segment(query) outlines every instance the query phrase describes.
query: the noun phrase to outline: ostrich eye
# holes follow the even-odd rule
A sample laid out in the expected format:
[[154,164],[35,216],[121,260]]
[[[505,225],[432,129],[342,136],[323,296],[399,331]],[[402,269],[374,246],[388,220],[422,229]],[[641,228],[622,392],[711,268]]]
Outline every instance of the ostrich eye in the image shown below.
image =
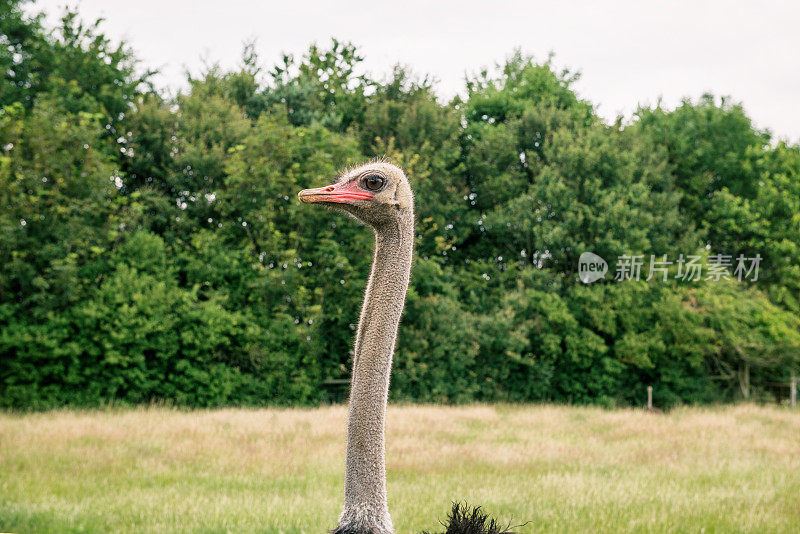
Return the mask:
[[366,189],[373,191],[380,190],[384,186],[385,180],[381,176],[375,175],[368,175],[363,179],[363,183]]

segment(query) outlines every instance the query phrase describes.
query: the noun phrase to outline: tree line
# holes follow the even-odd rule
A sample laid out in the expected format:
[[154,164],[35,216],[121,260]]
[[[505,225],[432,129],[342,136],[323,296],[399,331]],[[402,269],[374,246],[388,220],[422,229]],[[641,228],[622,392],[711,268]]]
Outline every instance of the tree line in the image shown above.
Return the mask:
[[[54,30],[45,29],[42,17],[26,15],[19,0],[3,0],[0,12],[0,306],[0,406],[25,409],[164,401],[186,406],[319,404],[329,398],[327,383],[348,378],[354,329],[370,263],[371,234],[343,216],[300,207],[296,191],[323,184],[344,166],[382,155],[406,168],[415,190],[418,216],[415,263],[394,364],[391,398],[423,402],[538,401],[621,405],[640,404],[650,384],[660,406],[772,397],[769,384],[785,382],[800,366],[800,148],[753,126],[740,104],[706,94],[671,109],[643,106],[629,119],[608,124],[573,89],[578,74],[516,52],[500,65],[467,78],[463,95],[442,103],[431,80],[400,66],[380,78],[362,74],[357,47],[335,40],[266,68],[248,43],[238,69],[209,67],[174,98],[155,88],[126,44],[115,44],[94,24],[67,10]],[[608,275],[590,285],[580,282],[579,256],[587,250],[609,261]],[[738,280],[733,271],[738,258],[761,258],[756,278]],[[642,276],[615,277],[620,257],[642,259]],[[689,256],[706,269],[698,279],[677,276]],[[732,264],[716,281],[705,276],[723,256]],[[651,258],[666,260],[663,271],[646,280]]]

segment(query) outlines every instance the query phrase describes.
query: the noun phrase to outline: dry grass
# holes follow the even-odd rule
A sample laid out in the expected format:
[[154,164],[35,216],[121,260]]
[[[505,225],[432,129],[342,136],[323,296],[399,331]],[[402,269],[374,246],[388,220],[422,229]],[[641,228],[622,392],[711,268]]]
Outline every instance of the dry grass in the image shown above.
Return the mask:
[[[530,521],[520,532],[797,532],[800,525],[800,411],[747,405],[704,409],[681,409],[662,416],[635,410],[606,411],[601,409],[545,406],[391,407],[388,419],[388,473],[391,511],[399,534],[433,528],[455,499],[482,504],[494,515],[519,522]],[[310,410],[226,410],[186,412],[164,409],[87,412],[63,411],[26,415],[0,414],[0,530],[22,532],[321,532],[335,524],[342,496],[346,408],[340,406]]]

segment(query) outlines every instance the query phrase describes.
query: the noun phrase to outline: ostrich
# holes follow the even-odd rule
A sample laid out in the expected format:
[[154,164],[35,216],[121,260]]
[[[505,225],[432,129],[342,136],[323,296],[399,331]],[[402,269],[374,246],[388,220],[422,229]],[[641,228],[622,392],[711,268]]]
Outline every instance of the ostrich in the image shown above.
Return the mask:
[[[388,508],[386,485],[384,424],[393,351],[410,276],[414,235],[414,204],[412,191],[404,172],[399,168],[385,161],[377,160],[342,173],[332,185],[300,191],[298,197],[302,203],[319,203],[349,214],[373,229],[375,236],[375,251],[355,340],[347,432],[344,508],[333,534],[390,534],[394,532]],[[471,509],[454,503],[447,527],[447,533],[499,534],[505,531],[478,508]]]

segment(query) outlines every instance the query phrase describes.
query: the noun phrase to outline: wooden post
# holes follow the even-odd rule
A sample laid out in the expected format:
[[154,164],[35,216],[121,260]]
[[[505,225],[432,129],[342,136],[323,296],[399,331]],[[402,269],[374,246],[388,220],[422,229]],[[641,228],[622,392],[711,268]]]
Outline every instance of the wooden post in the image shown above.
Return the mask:
[[647,409],[651,412],[653,408],[652,403],[652,399],[653,387],[651,386],[647,386],[647,393],[648,397],[647,404]]
[[797,391],[798,379],[793,372],[791,377],[790,388],[790,406],[795,409],[797,402]]

